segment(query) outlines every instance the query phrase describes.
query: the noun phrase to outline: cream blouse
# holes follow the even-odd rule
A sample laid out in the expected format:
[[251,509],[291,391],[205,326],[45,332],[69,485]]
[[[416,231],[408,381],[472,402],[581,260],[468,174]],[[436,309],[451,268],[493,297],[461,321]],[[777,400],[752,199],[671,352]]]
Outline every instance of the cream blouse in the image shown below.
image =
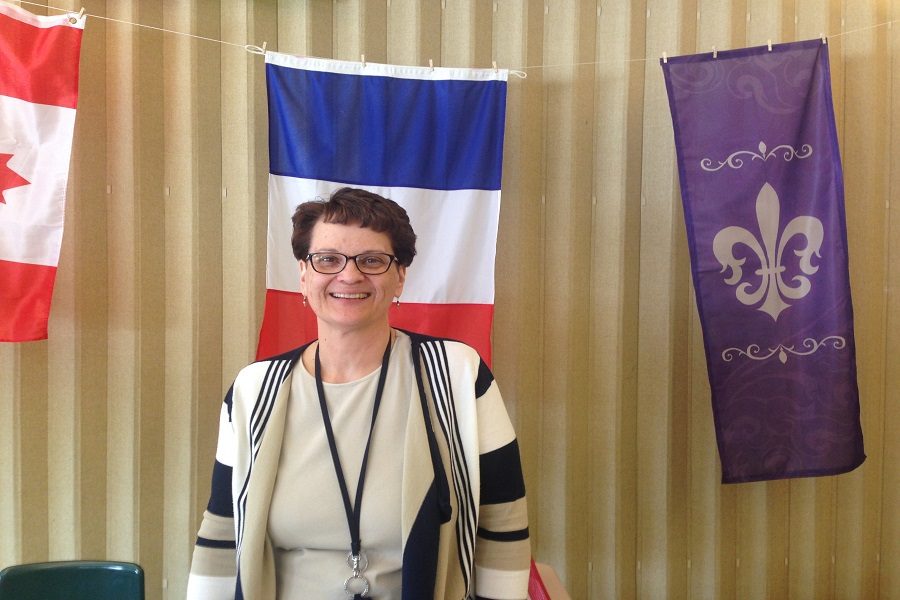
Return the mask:
[[[279,600],[306,598],[344,600],[347,596],[342,586],[352,572],[346,561],[351,541],[346,515],[326,436],[314,377],[299,364],[291,383],[291,392],[287,407],[284,437],[268,518],[268,531],[275,555],[277,594]],[[411,343],[407,335],[399,335],[392,350],[385,387],[373,434],[363,495],[360,527],[362,548],[369,562],[365,574],[371,585],[369,595],[376,600],[400,600],[402,555],[401,550],[401,500],[404,440],[414,377],[410,360]],[[324,384],[326,401],[350,498],[354,501],[381,367],[353,383]]]

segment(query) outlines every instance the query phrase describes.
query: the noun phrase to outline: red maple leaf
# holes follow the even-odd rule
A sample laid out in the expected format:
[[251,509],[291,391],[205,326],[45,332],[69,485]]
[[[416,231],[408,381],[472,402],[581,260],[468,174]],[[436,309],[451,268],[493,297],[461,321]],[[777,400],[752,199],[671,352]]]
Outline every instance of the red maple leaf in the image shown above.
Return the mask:
[[0,153],[0,203],[5,203],[4,192],[9,189],[29,184],[31,183],[10,168],[7,163],[11,159],[13,155]]

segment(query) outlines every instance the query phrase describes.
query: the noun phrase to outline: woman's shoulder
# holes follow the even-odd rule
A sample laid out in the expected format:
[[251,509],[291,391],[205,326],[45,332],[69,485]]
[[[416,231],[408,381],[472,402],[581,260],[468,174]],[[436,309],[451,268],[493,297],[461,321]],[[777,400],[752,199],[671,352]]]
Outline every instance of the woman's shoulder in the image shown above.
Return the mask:
[[458,340],[406,331],[402,333],[410,336],[413,346],[413,352],[422,358],[422,363],[431,376],[442,370],[441,364],[446,362],[451,378],[456,382],[472,382],[477,396],[481,396],[494,380],[493,375],[487,364],[476,350],[467,344]]
[[448,358],[469,361],[474,361],[476,365],[481,361],[479,354],[475,349],[462,341],[447,337],[441,337],[405,330],[397,330],[409,337],[414,348],[424,349],[426,351],[433,348],[440,348],[447,354]]
[[257,383],[272,377],[286,376],[298,361],[302,353],[309,344],[308,343],[278,355],[260,359],[248,364],[240,370],[235,378],[234,387]]

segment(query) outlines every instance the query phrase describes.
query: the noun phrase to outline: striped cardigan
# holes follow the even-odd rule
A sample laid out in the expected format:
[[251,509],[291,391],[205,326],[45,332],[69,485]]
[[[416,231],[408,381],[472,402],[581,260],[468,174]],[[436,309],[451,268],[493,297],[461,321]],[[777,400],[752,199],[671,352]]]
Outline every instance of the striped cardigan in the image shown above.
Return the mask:
[[[524,600],[527,595],[530,555],[525,494],[516,438],[493,375],[474,350],[462,343],[405,332],[411,338],[413,369],[416,379],[409,408],[422,418],[410,419],[405,440],[402,499],[402,594],[404,599],[462,599]],[[211,495],[196,541],[187,592],[187,600],[274,600],[276,596],[274,553],[267,532],[268,509],[278,467],[292,373],[305,347],[249,365],[239,373],[223,404]]]

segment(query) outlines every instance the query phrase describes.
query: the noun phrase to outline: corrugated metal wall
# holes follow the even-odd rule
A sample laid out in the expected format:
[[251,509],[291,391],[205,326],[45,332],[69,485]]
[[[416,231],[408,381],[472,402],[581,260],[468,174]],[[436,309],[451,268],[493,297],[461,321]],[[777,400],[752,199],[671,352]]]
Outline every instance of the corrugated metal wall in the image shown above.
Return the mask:
[[[220,400],[237,369],[253,357],[264,289],[267,151],[263,58],[239,47],[250,43],[289,53],[403,64],[519,68],[528,79],[510,78],[497,279],[494,369],[520,434],[529,493],[535,556],[556,566],[574,598],[900,598],[900,368],[900,200],[900,131],[900,106],[892,94],[900,82],[900,28],[880,25],[900,18],[900,3],[877,0],[413,1],[83,0],[86,13],[233,42],[220,44],[89,17],[84,39],[79,106],[66,226],[48,342],[0,346],[0,564],[76,557],[136,560],[147,570],[149,599],[183,597],[194,531],[205,502]],[[658,56],[815,38],[829,33],[835,104],[844,161],[863,426],[868,460],[854,473],[838,477],[721,486],[703,349],[692,290],[670,122]],[[53,0],[53,7],[79,10],[76,0]]]

